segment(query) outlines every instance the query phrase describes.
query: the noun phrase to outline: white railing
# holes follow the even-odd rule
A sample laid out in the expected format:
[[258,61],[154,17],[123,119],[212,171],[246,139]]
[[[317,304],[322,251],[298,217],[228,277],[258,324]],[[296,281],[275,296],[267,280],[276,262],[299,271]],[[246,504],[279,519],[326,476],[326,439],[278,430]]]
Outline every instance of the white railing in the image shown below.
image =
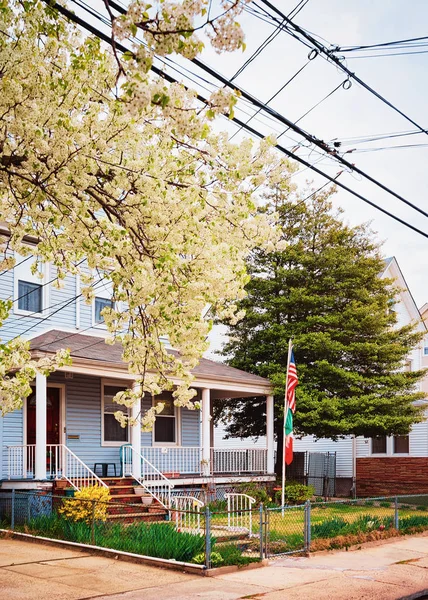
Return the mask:
[[237,448],[231,449],[211,448],[211,467],[212,473],[231,473],[235,474],[254,473],[267,474],[267,449],[263,448]]
[[[64,478],[78,491],[83,487],[98,485],[108,487],[89,467],[66,446],[62,444],[46,445],[46,478],[52,480]],[[35,479],[35,444],[28,445],[8,446],[8,479]]]
[[248,533],[251,537],[252,533],[252,507],[256,500],[252,497],[246,494],[230,493],[224,495],[227,500],[228,522],[227,529],[239,533]]
[[201,469],[202,449],[199,447],[141,447],[141,455],[163,473],[178,474],[196,474],[200,475],[202,473]]
[[173,510],[173,518],[175,519],[176,529],[180,531],[184,531],[196,534],[202,533],[200,515],[200,511],[204,504],[203,502],[192,496],[181,496],[173,496],[171,506]]
[[63,466],[62,477],[66,479],[77,491],[84,487],[95,486],[100,486],[108,488],[107,484],[100,479],[86,464],[65,445],[60,445],[61,465]]
[[35,444],[29,445],[7,446],[8,456],[8,479],[28,479],[34,479],[35,448]]
[[[124,477],[132,477],[152,496],[168,510],[171,506],[171,491],[175,486],[165,477],[161,471],[157,468],[143,456],[137,452],[130,446],[124,446],[122,454],[122,471]],[[133,457],[137,460],[141,460],[141,477],[135,477],[133,473],[132,464]]]

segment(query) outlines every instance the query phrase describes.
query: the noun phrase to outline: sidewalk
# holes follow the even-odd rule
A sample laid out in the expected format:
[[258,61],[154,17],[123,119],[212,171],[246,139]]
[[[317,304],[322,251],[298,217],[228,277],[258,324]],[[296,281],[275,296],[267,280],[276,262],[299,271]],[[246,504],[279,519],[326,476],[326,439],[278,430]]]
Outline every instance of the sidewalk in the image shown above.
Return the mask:
[[203,577],[92,555],[84,551],[72,550],[13,539],[0,539],[0,596],[9,600],[44,600],[49,597],[58,600],[142,600],[237,600],[247,598],[254,600],[397,600],[417,593],[416,599],[425,590],[428,596],[428,533],[417,536],[390,539],[382,543],[373,543],[358,550],[342,551],[314,554],[308,558],[294,557],[277,559],[265,568],[239,571],[214,577]]

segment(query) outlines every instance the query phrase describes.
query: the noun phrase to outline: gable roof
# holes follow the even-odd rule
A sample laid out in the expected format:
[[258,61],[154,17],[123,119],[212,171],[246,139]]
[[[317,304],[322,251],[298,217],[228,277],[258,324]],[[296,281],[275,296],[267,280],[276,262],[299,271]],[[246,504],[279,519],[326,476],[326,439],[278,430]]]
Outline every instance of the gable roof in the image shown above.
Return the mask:
[[[68,348],[72,358],[81,359],[103,363],[113,364],[122,367],[126,370],[126,365],[122,359],[123,347],[118,343],[112,345],[106,344],[104,338],[54,329],[30,339],[31,351],[35,353],[53,353],[60,349]],[[203,358],[201,358],[198,365],[192,370],[192,374],[196,377],[206,378],[216,380],[261,385],[265,387],[272,385],[268,379],[237,369],[227,365]],[[167,349],[167,353],[178,355],[176,351]]]

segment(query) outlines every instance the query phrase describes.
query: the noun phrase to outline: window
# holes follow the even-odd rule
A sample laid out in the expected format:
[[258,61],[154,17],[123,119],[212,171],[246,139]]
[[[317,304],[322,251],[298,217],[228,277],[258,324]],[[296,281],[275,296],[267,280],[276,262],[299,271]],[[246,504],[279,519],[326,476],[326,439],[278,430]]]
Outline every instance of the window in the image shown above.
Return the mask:
[[123,405],[113,402],[113,398],[118,392],[126,389],[126,386],[103,384],[103,443],[106,445],[121,445],[129,442],[129,426],[122,427],[113,414],[120,410],[126,414],[129,414],[129,409]]
[[42,285],[40,284],[18,280],[18,309],[20,310],[37,313],[41,313],[43,309],[42,294]]
[[372,454],[386,454],[387,452],[387,440],[386,436],[378,436],[372,438]]
[[155,397],[154,402],[156,403],[160,402],[164,403],[164,407],[161,413],[157,415],[154,427],[154,443],[175,444],[177,443],[176,427],[176,412],[174,404],[174,400],[171,394],[164,393],[162,395]]
[[424,355],[428,355],[428,346],[425,346],[424,349]]
[[14,284],[13,285],[13,297],[17,300],[14,304],[14,313],[39,318],[45,315],[49,304],[49,287],[48,283],[49,277],[49,263],[39,264],[37,271],[33,273],[32,269],[36,260],[32,255],[25,257],[15,253],[14,257],[16,262],[13,271]]
[[407,435],[398,435],[393,437],[393,453],[396,454],[408,454],[409,452],[409,436]]
[[102,310],[107,307],[113,308],[113,302],[111,299],[96,297],[94,303],[94,319],[95,323],[99,324],[104,322],[104,319],[101,313]]

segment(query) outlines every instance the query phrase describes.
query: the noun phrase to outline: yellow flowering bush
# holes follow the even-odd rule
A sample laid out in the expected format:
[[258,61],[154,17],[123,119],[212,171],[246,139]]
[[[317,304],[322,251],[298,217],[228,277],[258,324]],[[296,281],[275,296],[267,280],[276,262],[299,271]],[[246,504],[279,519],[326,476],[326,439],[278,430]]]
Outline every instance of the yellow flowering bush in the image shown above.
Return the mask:
[[98,521],[106,521],[107,517],[107,507],[110,500],[110,494],[109,489],[101,486],[90,486],[76,491],[74,497],[65,500],[62,506],[58,511],[60,515],[74,522],[83,521],[89,524],[92,520],[93,512],[94,509],[94,519]]

